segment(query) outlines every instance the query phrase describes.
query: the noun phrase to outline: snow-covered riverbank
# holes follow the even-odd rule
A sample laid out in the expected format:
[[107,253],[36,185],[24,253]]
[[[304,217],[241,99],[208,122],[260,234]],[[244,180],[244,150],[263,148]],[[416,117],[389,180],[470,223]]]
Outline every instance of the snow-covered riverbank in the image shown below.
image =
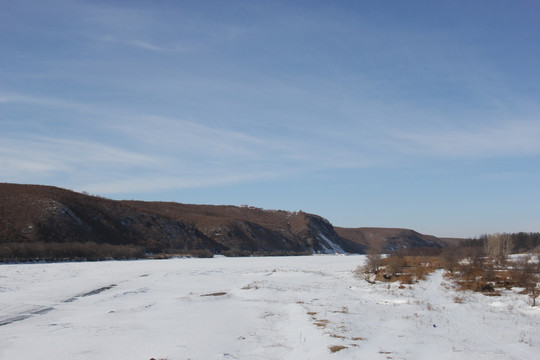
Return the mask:
[[0,359],[170,359],[482,359],[540,359],[540,309],[530,307],[526,296],[509,291],[498,297],[487,297],[480,294],[455,292],[439,271],[425,281],[399,290],[399,284],[370,284],[355,277],[352,271],[365,260],[363,256],[307,256],[294,257],[183,259],[113,262],[0,265]]

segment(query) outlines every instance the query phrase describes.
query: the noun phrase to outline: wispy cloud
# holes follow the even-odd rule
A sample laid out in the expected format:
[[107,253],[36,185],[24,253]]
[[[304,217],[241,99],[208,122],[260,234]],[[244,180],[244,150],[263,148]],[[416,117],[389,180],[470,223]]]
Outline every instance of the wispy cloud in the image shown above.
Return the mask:
[[108,134],[104,139],[81,137],[76,134],[62,131],[56,136],[30,136],[7,134],[0,138],[0,160],[5,178],[15,182],[27,179],[68,178],[88,191],[103,193],[150,190],[213,186],[317,172],[344,169],[376,168],[382,165],[390,167],[393,160],[409,155],[424,157],[474,159],[498,156],[534,155],[540,154],[540,123],[523,120],[473,123],[466,127],[448,127],[441,129],[411,126],[405,131],[397,121],[389,127],[383,126],[367,128],[360,124],[319,123],[309,128],[281,126],[281,131],[263,132],[264,128],[250,129],[240,125],[221,127],[213,123],[196,122],[174,117],[136,113],[122,108],[100,107],[96,109],[89,104],[48,97],[0,93],[0,103],[18,103],[81,111],[92,114],[93,120],[87,125],[90,132]]
[[195,50],[199,49],[193,46],[182,45],[175,43],[169,44],[165,44],[150,40],[134,39],[123,39],[114,37],[110,35],[108,35],[100,39],[103,41],[109,43],[121,44],[121,45],[133,47],[154,52],[165,53],[187,53],[197,51]]
[[41,106],[53,107],[57,107],[69,109],[83,110],[87,111],[92,109],[92,107],[86,104],[79,102],[56,98],[39,96],[29,95],[17,93],[0,93],[0,103],[9,104],[25,104]]
[[[92,113],[92,121],[85,125],[88,132],[109,134],[106,138],[90,140],[68,130],[61,130],[57,136],[26,136],[22,133],[7,135],[1,140],[0,156],[5,176],[13,181],[28,178],[36,179],[61,178],[79,184],[88,191],[103,193],[111,193],[127,189],[134,191],[196,187],[206,187],[287,176],[331,169],[369,167],[375,162],[374,157],[349,148],[350,137],[326,126],[318,129],[288,128],[284,126],[283,131],[250,131],[240,125],[224,127],[171,117],[135,113],[121,108],[99,107],[55,98],[16,94],[5,94],[0,97],[0,102],[28,104]],[[111,137],[115,139],[115,143],[110,142]]]
[[398,146],[402,146],[403,151],[430,156],[479,158],[509,156],[527,156],[540,154],[540,123],[536,121],[520,121],[516,120],[476,126],[472,125],[467,129],[458,129],[420,130],[416,132],[403,131],[392,135],[398,142]]
[[206,154],[214,156],[231,156],[252,157],[258,147],[267,147],[271,145],[268,141],[248,134],[244,132],[210,126],[185,120],[152,115],[139,115],[129,116],[123,115],[129,121],[116,123],[110,127],[116,131],[123,133],[143,143],[159,148],[165,148],[170,150],[181,149],[195,151],[199,154]]
[[93,193],[105,194],[139,192],[153,192],[167,190],[189,189],[222,186],[257,180],[272,178],[278,175],[272,172],[247,173],[232,173],[226,172],[202,173],[186,172],[173,176],[138,176],[126,177],[122,179],[110,179],[102,181],[82,183],[78,186],[83,190]]
[[13,181],[19,181],[26,178],[40,179],[53,178],[69,178],[76,182],[82,179],[97,179],[109,176],[115,176],[130,168],[143,168],[159,164],[159,159],[147,155],[129,151],[93,141],[57,138],[37,137],[31,137],[26,139],[6,138],[0,137],[0,162],[2,166],[2,174],[4,178]]

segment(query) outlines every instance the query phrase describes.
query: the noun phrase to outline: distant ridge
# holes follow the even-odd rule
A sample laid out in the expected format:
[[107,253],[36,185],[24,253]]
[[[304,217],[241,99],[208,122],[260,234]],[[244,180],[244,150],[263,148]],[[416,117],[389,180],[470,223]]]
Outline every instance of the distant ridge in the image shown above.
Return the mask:
[[420,247],[442,248],[447,246],[453,242],[441,239],[434,236],[421,234],[413,230],[400,228],[384,228],[370,227],[346,228],[334,227],[340,237],[347,239],[366,248],[370,248],[379,249],[385,252],[391,252],[405,248]]
[[266,210],[245,206],[192,205],[170,202],[117,201],[50,186],[0,183],[0,244],[6,252],[0,254],[0,259],[20,258],[20,253],[29,250],[31,257],[55,259],[59,256],[50,253],[59,248],[65,253],[64,257],[73,257],[65,249],[80,244],[101,250],[108,249],[109,253],[98,257],[115,256],[113,252],[128,249],[137,256],[160,253],[205,255],[222,254],[230,256],[263,255],[287,255],[321,253],[364,253],[367,248],[376,245],[391,250],[402,247],[421,246],[444,246],[443,242],[435,237],[419,234],[411,230],[393,229],[359,228],[355,229],[335,228],[326,219],[314,214],[276,210]]

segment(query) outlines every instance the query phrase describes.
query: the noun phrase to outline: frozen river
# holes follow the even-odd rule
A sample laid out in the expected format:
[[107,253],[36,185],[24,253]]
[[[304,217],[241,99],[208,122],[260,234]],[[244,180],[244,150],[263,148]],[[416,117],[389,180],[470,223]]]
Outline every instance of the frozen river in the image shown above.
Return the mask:
[[397,284],[371,284],[355,277],[353,271],[364,262],[364,256],[306,256],[290,257],[188,259],[41,264],[0,265],[0,359],[142,359],[340,359],[540,359],[540,311],[528,305],[528,298],[509,291],[497,298],[455,292],[438,271],[424,281],[400,290]]

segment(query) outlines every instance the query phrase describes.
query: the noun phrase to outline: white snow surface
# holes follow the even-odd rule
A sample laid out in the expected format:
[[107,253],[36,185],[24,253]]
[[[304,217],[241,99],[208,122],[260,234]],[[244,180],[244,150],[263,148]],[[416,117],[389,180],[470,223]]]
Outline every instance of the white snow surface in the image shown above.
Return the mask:
[[[526,296],[507,290],[501,297],[489,297],[474,293],[457,292],[438,270],[425,281],[400,289],[398,284],[371,284],[354,276],[354,270],[365,261],[363,256],[324,255],[320,256],[290,257],[187,259],[41,264],[0,265],[0,359],[169,359],[491,359],[540,359],[540,310],[530,306]],[[332,353],[330,346],[347,347]]]

